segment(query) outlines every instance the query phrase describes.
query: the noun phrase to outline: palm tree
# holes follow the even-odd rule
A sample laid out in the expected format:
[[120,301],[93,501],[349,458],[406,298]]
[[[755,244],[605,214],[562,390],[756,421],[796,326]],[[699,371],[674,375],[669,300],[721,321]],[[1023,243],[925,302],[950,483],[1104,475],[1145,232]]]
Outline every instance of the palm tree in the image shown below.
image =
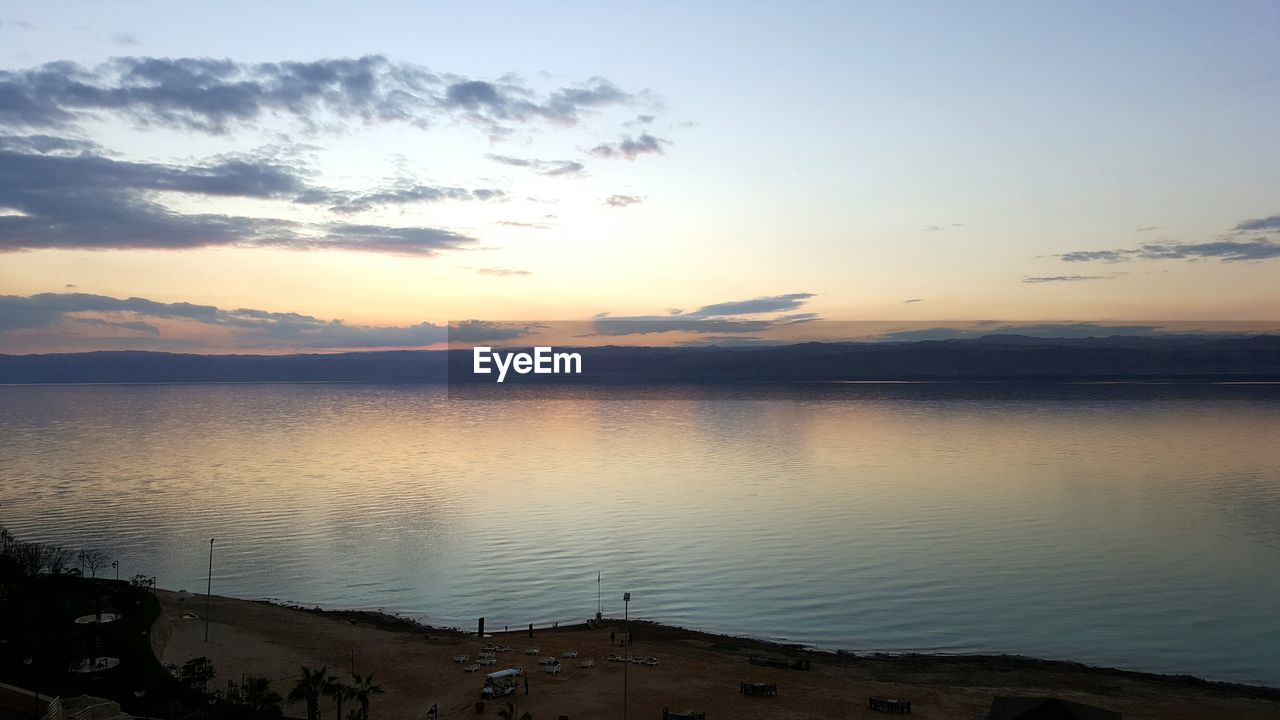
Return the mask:
[[320,716],[319,703],[320,696],[324,691],[328,681],[327,665],[317,670],[302,665],[300,679],[290,691],[287,698],[290,703],[305,700],[307,709],[307,720],[319,720]]
[[334,699],[336,704],[335,719],[342,720],[342,715],[343,701],[351,697],[353,688],[340,680],[335,676],[327,679],[323,692],[325,695]]
[[386,693],[383,688],[373,683],[373,672],[363,677],[357,674],[353,674],[353,686],[349,689],[350,697],[359,703],[361,720],[369,720],[369,704],[372,696]]
[[250,676],[244,680],[243,684],[238,688],[236,699],[248,712],[250,716],[259,718],[268,717],[279,717],[283,714],[279,705],[283,698],[270,687],[270,682],[267,678]]

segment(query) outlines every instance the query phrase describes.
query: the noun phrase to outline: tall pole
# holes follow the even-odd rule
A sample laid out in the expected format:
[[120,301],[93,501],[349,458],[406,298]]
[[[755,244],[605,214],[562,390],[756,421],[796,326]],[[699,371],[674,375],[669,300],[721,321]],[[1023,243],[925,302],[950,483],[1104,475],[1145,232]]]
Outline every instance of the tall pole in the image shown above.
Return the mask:
[[601,575],[598,570],[598,598],[597,619],[599,619],[602,614],[601,587]]
[[[630,642],[629,629],[629,608],[630,592],[624,593],[624,642],[629,653]],[[627,668],[630,663],[629,657],[624,653],[624,711],[623,720],[627,720],[628,710],[628,691]]]
[[206,600],[205,642],[208,642],[209,630],[209,621],[211,597],[211,582],[213,555],[214,538],[210,538],[210,543],[208,573]]

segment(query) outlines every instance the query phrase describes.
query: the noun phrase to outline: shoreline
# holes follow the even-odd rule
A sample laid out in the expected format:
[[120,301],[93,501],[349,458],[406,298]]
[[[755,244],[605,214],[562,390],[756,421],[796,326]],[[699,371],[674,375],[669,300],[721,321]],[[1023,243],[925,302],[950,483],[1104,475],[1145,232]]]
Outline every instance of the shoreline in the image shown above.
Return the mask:
[[[377,696],[370,715],[382,720],[420,720],[431,705],[438,705],[441,718],[496,718],[509,702],[539,718],[618,718],[624,699],[635,718],[661,717],[663,709],[760,720],[824,717],[875,718],[867,699],[873,696],[909,699],[918,718],[979,718],[999,696],[1054,697],[1121,712],[1130,720],[1260,720],[1280,717],[1280,689],[1087,666],[1083,664],[1000,655],[841,654],[758,639],[710,633],[643,620],[604,619],[593,628],[582,622],[541,628],[489,633],[484,640],[460,629],[433,627],[413,618],[377,610],[329,610],[269,600],[245,600],[212,595],[205,641],[205,598],[157,590],[162,609],[151,632],[152,649],[162,664],[177,664],[207,656],[218,672],[211,686],[248,676],[264,677],[283,696],[296,684],[300,667],[325,668],[339,677],[372,673],[386,694]],[[476,708],[486,673],[520,666],[531,688]],[[490,667],[468,668],[488,643],[507,647]],[[751,683],[775,686],[776,696],[760,697],[740,690]],[[561,672],[550,672],[538,661],[562,657]],[[301,716],[304,707],[286,705],[286,716]],[[633,644],[623,648],[621,634],[629,627]]]
[[[823,659],[846,661],[852,664],[875,663],[928,666],[932,664],[975,664],[1023,669],[1079,672],[1132,679],[1178,687],[1209,689],[1240,696],[1280,701],[1280,686],[1275,686],[1209,679],[1188,673],[1163,673],[1096,665],[1074,660],[1050,659],[1012,653],[889,652],[881,651],[860,653],[843,650],[829,650],[801,643],[790,643],[751,636],[720,633],[650,620],[630,620],[631,625],[646,628],[646,635],[655,633],[696,637],[713,643],[735,647],[748,646],[759,651],[777,654],[801,654]],[[452,627],[434,626],[405,615],[375,609],[330,609],[271,599],[257,599],[249,601],[276,607],[368,625],[394,631],[410,631],[472,639],[477,639],[475,633]],[[535,632],[578,631],[591,629],[587,621],[544,626],[534,625]],[[528,628],[518,630],[487,632],[491,636],[518,636]],[[612,625],[621,625],[624,619],[604,616],[602,622]]]

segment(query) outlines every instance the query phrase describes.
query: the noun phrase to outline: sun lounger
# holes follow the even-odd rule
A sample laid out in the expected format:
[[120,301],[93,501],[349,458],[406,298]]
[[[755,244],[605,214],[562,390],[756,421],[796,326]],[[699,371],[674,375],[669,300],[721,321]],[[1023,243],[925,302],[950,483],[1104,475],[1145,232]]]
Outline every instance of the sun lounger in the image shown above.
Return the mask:
[[613,662],[622,662],[626,659],[616,654],[610,653],[608,656],[608,661]]
[[467,672],[471,673],[472,672],[477,672],[480,668],[480,663],[473,663],[469,665],[466,665],[463,669]]
[[567,651],[562,654],[562,658],[571,659],[576,659],[578,653],[575,651]]
[[532,647],[525,651],[526,655],[535,656],[540,655],[540,649],[537,647]]
[[561,666],[559,662],[550,663],[544,664],[544,672],[551,673],[559,673],[561,670]]
[[469,655],[465,654],[460,654],[453,657],[453,661],[457,663],[466,663],[470,659]]
[[497,658],[490,656],[482,657],[478,660],[478,665],[492,666],[497,664]]
[[582,668],[586,668],[588,669],[594,667],[594,661],[591,657],[587,659],[583,660],[578,664]]

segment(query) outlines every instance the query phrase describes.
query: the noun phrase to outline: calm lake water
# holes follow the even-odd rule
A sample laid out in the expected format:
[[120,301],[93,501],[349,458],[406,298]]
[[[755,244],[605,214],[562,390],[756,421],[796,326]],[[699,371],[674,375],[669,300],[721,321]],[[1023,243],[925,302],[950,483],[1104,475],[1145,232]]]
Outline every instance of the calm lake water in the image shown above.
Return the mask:
[[215,537],[214,592],[238,596],[413,613],[434,624],[472,627],[480,615],[493,626],[582,620],[596,612],[598,570],[606,614],[622,616],[625,590],[633,617],[853,651],[1005,652],[1280,686],[1280,386],[1018,385],[845,385],[772,388],[577,389],[486,386],[450,394],[434,386],[286,384],[0,387],[0,522],[24,538],[107,549],[121,561],[120,575],[155,574],[161,587],[204,591],[209,537]]

